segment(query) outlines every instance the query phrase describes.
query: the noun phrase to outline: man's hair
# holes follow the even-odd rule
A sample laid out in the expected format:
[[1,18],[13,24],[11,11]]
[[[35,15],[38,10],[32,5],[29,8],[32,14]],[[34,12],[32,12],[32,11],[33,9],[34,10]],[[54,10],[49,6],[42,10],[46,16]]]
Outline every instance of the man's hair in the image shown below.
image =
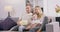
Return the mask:
[[26,6],[31,6],[31,5],[30,1],[27,1],[26,4]]

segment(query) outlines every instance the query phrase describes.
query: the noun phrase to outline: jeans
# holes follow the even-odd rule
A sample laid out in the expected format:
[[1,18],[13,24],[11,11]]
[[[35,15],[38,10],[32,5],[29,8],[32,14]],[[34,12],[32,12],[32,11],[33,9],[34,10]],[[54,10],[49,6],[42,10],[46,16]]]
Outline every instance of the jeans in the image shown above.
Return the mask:
[[[35,27],[31,29],[29,29],[29,32],[35,32],[41,27]],[[23,30],[27,27],[23,26],[19,26],[19,32],[23,32]]]
[[35,32],[41,27],[36,27],[31,29],[30,28],[29,32]]
[[25,28],[25,26],[19,26],[19,32],[23,32],[23,31]]

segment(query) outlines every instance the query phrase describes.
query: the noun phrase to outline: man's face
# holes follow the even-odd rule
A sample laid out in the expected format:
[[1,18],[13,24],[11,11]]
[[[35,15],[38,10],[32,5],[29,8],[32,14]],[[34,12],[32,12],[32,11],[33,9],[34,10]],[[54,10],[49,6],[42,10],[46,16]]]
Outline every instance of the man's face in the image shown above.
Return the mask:
[[27,5],[29,6],[26,6],[26,12],[29,13],[31,12],[31,6]]

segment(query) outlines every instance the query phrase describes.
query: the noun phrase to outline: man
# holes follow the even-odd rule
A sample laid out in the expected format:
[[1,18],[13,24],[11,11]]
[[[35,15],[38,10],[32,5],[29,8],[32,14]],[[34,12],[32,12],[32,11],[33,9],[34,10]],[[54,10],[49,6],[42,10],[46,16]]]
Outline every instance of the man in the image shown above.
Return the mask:
[[31,30],[30,28],[29,32],[37,32],[35,31],[39,32],[43,31],[41,30],[45,31],[45,26],[48,22],[48,20],[47,16],[44,15],[42,11],[40,6],[35,6],[35,8],[33,18],[32,22],[34,23],[30,23],[35,25],[32,25]]
[[[21,17],[20,20],[22,21],[22,20],[27,20],[28,22],[27,23],[29,23],[32,17],[32,14],[31,11],[32,11],[31,5],[29,1],[27,1],[27,3],[26,3],[26,10],[25,13],[21,15]],[[26,27],[20,24],[21,26],[19,26],[19,32],[23,32],[24,29],[29,29],[29,27],[28,26]],[[25,23],[24,25],[26,25]],[[18,25],[19,25],[19,24]],[[28,24],[27,24],[28,25]]]

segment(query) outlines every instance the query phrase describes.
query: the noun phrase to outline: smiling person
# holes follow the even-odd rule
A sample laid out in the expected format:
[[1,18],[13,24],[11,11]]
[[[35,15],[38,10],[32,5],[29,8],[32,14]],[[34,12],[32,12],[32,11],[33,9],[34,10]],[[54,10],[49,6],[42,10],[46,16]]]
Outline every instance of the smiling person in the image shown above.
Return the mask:
[[[28,31],[31,32],[36,32],[38,29],[39,31],[40,32],[40,28],[44,21],[46,21],[49,22],[47,21],[48,19],[43,13],[40,6],[35,6],[35,9],[34,10],[32,19],[33,19],[31,24],[34,24],[30,27],[32,28]],[[45,20],[45,19],[46,19],[47,20]],[[43,28],[43,30],[44,30],[44,29]]]
[[[21,15],[20,22],[22,22],[23,21],[24,23],[20,24],[21,26],[19,26],[19,28],[20,30],[18,31],[23,32],[24,29],[28,28],[29,25],[28,24],[26,24],[26,22],[29,23],[32,17],[32,14],[31,11],[32,11],[31,4],[28,0],[26,4],[26,10],[25,13],[24,13]],[[27,27],[24,26],[23,25],[25,25],[25,24],[28,25]],[[24,22],[24,20],[28,20]],[[22,25],[22,24],[24,24]]]

